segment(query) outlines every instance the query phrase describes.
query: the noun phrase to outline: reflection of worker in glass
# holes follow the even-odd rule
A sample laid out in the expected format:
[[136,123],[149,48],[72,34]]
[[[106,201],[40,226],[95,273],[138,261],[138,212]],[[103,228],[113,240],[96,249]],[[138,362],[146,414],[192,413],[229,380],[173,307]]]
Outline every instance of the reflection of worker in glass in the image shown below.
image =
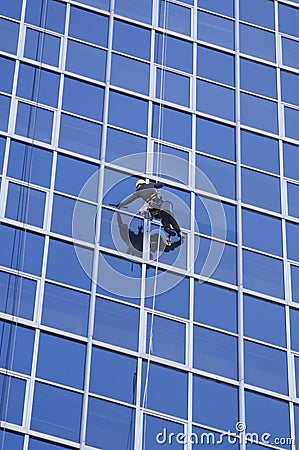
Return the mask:
[[[143,245],[143,237],[144,235],[142,226],[138,226],[138,233],[136,233],[130,229],[128,225],[122,221],[121,214],[120,212],[117,212],[117,222],[119,231],[121,237],[128,247],[127,253],[135,256],[142,257]],[[168,246],[167,247],[164,241],[163,241],[159,232],[150,234],[150,259],[153,259],[153,254],[158,251],[161,252],[168,252],[173,250],[182,244],[181,238]]]
[[140,198],[142,198],[145,202],[140,211],[141,215],[146,218],[155,218],[160,219],[165,231],[169,236],[166,241],[166,245],[171,245],[170,240],[170,236],[174,236],[177,234],[180,238],[181,241],[183,237],[179,225],[173,215],[172,210],[173,206],[170,201],[163,201],[159,191],[164,185],[162,182],[151,182],[147,183],[141,179],[136,182],[136,192],[118,205],[118,207],[123,207]]

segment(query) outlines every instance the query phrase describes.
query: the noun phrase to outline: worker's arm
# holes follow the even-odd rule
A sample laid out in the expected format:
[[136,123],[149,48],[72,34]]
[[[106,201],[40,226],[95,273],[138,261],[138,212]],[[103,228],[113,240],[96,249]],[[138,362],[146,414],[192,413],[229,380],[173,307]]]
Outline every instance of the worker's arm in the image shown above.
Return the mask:
[[136,192],[134,193],[126,199],[120,203],[118,205],[119,209],[120,208],[129,204],[139,197],[138,192]]

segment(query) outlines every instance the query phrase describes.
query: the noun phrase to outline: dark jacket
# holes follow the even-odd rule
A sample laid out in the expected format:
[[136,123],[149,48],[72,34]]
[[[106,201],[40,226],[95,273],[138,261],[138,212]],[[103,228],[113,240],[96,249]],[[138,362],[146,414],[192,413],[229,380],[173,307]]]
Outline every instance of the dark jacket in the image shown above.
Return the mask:
[[165,185],[160,182],[150,182],[146,184],[142,184],[137,188],[135,193],[134,193],[125,200],[121,202],[118,206],[121,207],[125,206],[129,204],[135,200],[141,198],[148,203],[151,208],[159,208],[162,202],[162,199],[158,191],[160,189]]

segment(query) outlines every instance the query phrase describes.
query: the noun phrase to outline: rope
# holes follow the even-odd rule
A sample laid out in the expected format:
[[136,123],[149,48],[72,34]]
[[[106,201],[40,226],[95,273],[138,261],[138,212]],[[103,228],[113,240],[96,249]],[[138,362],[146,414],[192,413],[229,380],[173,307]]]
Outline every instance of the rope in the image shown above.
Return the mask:
[[[24,225],[24,232],[15,229],[11,259],[11,265],[13,268],[13,263],[15,250],[17,247],[16,269],[18,273],[18,278],[16,278],[13,291],[12,320],[10,327],[7,349],[4,367],[6,368],[8,379],[8,384],[5,411],[3,419],[4,424],[0,450],[4,449],[6,422],[8,411],[11,382],[11,377],[10,372],[13,366],[16,343],[17,330],[22,288],[23,276],[21,272],[23,272],[25,260],[25,252],[27,236],[27,227]],[[32,90],[33,95],[37,80],[36,101],[34,107],[32,137],[30,150],[26,144],[21,176],[21,180],[25,182],[27,167],[29,158],[29,165],[27,186],[20,190],[18,199],[17,220],[26,225],[28,221],[30,197],[30,183],[32,172],[32,156],[36,130],[38,98],[40,89],[41,69],[44,45],[45,27],[47,18],[48,0],[42,0],[39,24],[43,29],[41,37],[41,48],[39,66],[35,71]],[[6,382],[7,378],[5,377],[3,382],[1,395],[0,408],[0,413],[2,416],[6,393]],[[5,305],[5,314],[7,311],[8,301],[11,282],[11,276],[10,274],[8,284]],[[0,343],[0,357],[2,352],[3,346],[5,322],[3,324]],[[29,133],[32,117],[32,108],[30,111],[27,129]],[[39,48],[39,39],[38,41],[36,55],[36,61]],[[10,357],[10,348],[12,344],[11,355],[11,360]],[[18,243],[16,237],[19,231]],[[9,363],[9,358],[10,360],[10,367],[8,367]],[[41,24],[43,15],[43,23]]]

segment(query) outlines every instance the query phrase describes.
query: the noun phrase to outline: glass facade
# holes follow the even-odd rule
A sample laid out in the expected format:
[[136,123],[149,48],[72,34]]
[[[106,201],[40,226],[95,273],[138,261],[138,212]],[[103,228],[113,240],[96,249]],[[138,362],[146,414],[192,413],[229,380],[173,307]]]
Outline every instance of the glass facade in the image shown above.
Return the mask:
[[[242,450],[296,449],[299,444],[299,124],[299,0],[0,0],[0,442],[0,450],[102,450],[208,449],[213,445]],[[147,221],[138,213],[142,203],[136,201],[120,211],[116,206],[133,192],[138,178],[163,181],[162,198],[171,204],[184,236],[183,242],[173,238],[171,247],[165,246],[165,235],[158,221]]]

